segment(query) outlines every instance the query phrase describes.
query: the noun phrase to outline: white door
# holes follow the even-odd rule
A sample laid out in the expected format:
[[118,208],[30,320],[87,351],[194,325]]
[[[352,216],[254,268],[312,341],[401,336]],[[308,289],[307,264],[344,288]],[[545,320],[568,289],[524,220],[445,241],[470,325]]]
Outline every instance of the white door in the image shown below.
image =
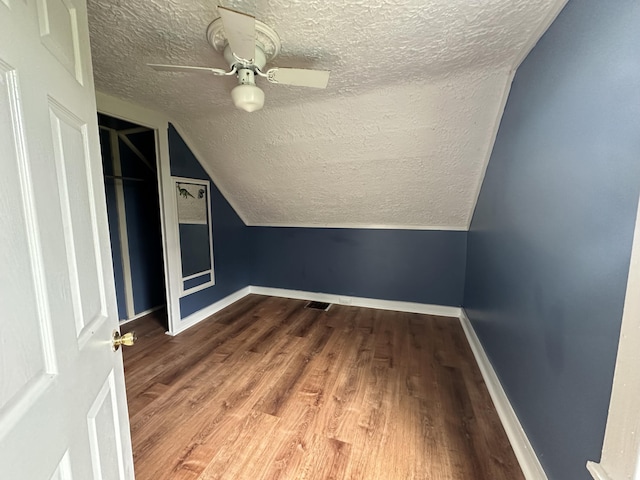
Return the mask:
[[117,326],[116,304],[110,255],[85,4],[83,0],[0,0],[0,478],[9,480],[90,479],[133,479],[131,445],[125,398],[121,352],[111,350],[111,333]]

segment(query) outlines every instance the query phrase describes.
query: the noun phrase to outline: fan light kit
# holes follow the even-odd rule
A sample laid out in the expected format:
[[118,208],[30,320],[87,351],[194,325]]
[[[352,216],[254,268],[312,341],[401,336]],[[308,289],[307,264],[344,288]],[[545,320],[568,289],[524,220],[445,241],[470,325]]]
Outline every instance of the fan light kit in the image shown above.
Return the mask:
[[256,76],[266,78],[270,83],[305,87],[326,88],[329,79],[330,71],[275,67],[264,71],[264,66],[279,54],[281,45],[279,37],[275,31],[252,16],[223,7],[218,7],[221,16],[212,22],[207,29],[207,38],[212,47],[223,55],[230,67],[229,71],[207,67],[147,64],[157,71],[208,73],[219,76],[237,75],[238,84],[231,92],[232,100],[237,108],[250,112],[259,110],[263,107],[265,98],[264,92],[255,83]]

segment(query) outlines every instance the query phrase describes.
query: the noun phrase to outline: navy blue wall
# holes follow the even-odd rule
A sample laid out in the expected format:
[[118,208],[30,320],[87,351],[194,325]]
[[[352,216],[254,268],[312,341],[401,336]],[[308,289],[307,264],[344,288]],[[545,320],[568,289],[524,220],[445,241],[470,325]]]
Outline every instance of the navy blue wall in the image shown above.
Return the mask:
[[[170,125],[168,134],[172,175],[211,181],[211,200],[215,285],[180,299],[181,318],[185,317],[250,284],[264,286],[383,299],[456,306],[461,305],[464,282],[466,232],[442,231],[351,229],[246,227],[212,181],[174,128]],[[125,183],[125,198],[127,202],[127,225],[134,270],[148,271],[156,265],[147,257],[158,249],[145,248],[144,232],[149,230],[145,220],[156,221],[156,217],[142,214],[146,192],[131,191],[141,185]],[[124,312],[122,277],[116,217],[111,220],[114,266],[120,311]],[[147,174],[138,162],[127,162],[131,153],[122,149],[124,175],[144,178]],[[134,297],[138,311],[140,285],[144,286],[134,274]],[[103,123],[114,128],[125,128],[117,120],[102,116]],[[107,181],[107,197],[115,207],[112,189]],[[108,153],[108,137],[103,139],[103,150]],[[149,278],[163,279],[160,270]],[[138,146],[143,150],[145,143],[141,142]],[[104,169],[111,171],[108,163]]]
[[464,305],[550,480],[587,479],[586,460],[599,460],[605,426],[623,306],[633,229],[640,186],[640,2],[633,1],[572,0],[521,66],[514,81],[468,236],[467,267]]
[[[209,224],[185,224],[181,223],[179,226],[179,236],[182,271],[182,276],[186,277],[197,274],[210,269],[211,263],[210,241],[211,229]],[[192,280],[197,280],[197,278],[189,280],[194,286],[207,282],[192,282]]]
[[455,306],[461,306],[464,280],[466,232],[442,231],[352,229],[250,227],[253,261],[251,283],[255,285],[383,299]]
[[249,279],[249,249],[247,233],[247,228],[220,192],[184,142],[173,126],[169,126],[169,143],[171,170],[171,175],[207,180],[211,181],[211,204],[213,239],[215,285],[181,298],[180,305],[181,317],[184,318],[192,313],[204,308],[250,284]]

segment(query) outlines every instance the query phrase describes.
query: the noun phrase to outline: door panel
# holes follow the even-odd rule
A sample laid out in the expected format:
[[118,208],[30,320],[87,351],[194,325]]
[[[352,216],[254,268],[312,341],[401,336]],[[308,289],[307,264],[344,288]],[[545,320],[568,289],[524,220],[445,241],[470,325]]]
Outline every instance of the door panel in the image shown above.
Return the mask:
[[96,243],[96,230],[92,186],[90,157],[86,148],[87,140],[86,132],[87,126],[56,103],[51,100],[50,113],[58,182],[70,277],[72,281],[71,292],[73,299],[76,330],[82,345],[90,331],[87,327],[106,318],[105,297],[99,247]]
[[[2,344],[0,363],[2,380],[0,388],[0,431],[12,407],[28,401],[42,391],[56,370],[53,353],[54,349],[44,293],[42,261],[30,182],[29,166],[26,160],[19,90],[16,71],[0,59],[0,145],[4,145],[2,171],[0,178],[0,215],[3,220],[2,232],[3,247],[0,253],[0,271],[4,272],[0,279],[0,303],[3,307],[4,320],[0,325],[0,337]],[[32,302],[24,303],[24,296],[31,298]]]
[[113,353],[110,336],[118,326],[101,166],[85,4],[82,0],[0,0],[0,220],[0,397],[0,477],[15,480],[47,480],[134,479],[121,350]]
[[83,80],[83,68],[80,53],[76,7],[68,0],[37,0],[41,41],[64,67],[82,84]]
[[[121,453],[119,426],[117,420],[118,415],[114,376],[112,371],[90,409],[87,417],[89,429],[94,478],[123,478],[124,474]],[[114,458],[119,461],[113,463]]]

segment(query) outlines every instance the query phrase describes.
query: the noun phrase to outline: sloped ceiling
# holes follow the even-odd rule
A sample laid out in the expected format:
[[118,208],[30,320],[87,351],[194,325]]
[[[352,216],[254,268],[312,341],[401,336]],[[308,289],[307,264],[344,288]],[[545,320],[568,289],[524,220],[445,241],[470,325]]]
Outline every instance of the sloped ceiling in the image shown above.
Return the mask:
[[268,66],[319,68],[333,71],[327,90],[272,85],[258,81],[266,96],[265,109],[250,114],[234,109],[229,94],[236,80],[206,75],[154,72],[145,63],[162,63],[227,68],[223,59],[206,43],[205,27],[218,16],[213,0],[123,0],[110,2],[88,0],[96,89],[169,114],[220,188],[248,225],[263,225],[461,229],[468,228],[514,70],[567,0],[355,0],[338,2],[327,0],[220,1],[222,5],[252,14],[275,29],[282,39],[282,54]]

